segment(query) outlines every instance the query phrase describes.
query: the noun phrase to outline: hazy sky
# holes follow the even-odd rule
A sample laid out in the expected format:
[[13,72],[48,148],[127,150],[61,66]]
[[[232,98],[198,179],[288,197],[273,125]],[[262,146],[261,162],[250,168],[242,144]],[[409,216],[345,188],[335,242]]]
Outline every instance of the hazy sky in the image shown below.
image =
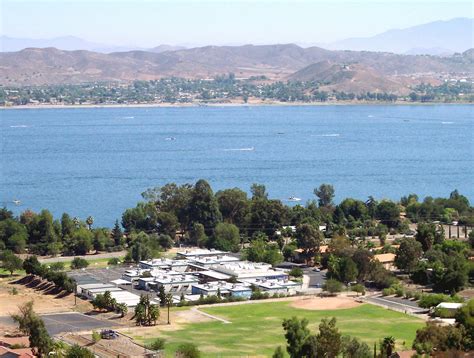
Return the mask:
[[441,1],[420,0],[376,1],[370,0],[348,1],[336,0],[290,1],[246,0],[237,1],[157,0],[153,1],[139,0],[74,0],[70,1],[64,0],[0,0],[1,22],[1,34],[14,37],[43,38],[71,35],[106,44],[150,47],[160,44],[182,44],[187,45],[263,43],[295,43],[306,44],[323,43],[350,37],[369,36],[394,28],[402,28],[437,20],[445,20],[457,17],[473,17],[472,1]]

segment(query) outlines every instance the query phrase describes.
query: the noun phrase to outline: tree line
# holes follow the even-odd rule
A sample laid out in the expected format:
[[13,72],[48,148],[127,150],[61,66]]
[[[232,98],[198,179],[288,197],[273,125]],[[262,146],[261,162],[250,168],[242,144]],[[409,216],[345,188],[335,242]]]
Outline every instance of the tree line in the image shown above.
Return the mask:
[[70,105],[87,103],[98,104],[157,103],[222,102],[238,99],[246,102],[251,98],[262,100],[272,100],[284,102],[373,101],[394,102],[398,100],[427,102],[438,101],[457,101],[472,102],[472,84],[459,82],[453,83],[445,83],[439,86],[424,84],[413,87],[411,93],[407,96],[402,96],[392,93],[374,91],[362,93],[324,90],[320,87],[330,84],[316,81],[281,81],[270,83],[265,76],[254,76],[248,79],[236,79],[233,73],[226,75],[217,76],[212,80],[187,79],[174,77],[148,81],[135,81],[127,85],[116,83],[95,83],[71,85],[49,85],[0,88],[0,106],[9,103],[16,105],[25,105],[34,101],[45,104],[63,104]]

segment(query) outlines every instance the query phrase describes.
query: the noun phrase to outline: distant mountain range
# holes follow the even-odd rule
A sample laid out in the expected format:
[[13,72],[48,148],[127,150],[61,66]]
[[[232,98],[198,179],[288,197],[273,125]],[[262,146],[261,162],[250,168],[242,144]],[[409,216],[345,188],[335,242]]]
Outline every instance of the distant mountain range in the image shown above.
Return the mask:
[[381,51],[405,54],[449,55],[458,52],[463,52],[470,48],[474,47],[474,19],[470,18],[458,18],[447,21],[437,21],[403,29],[394,29],[371,37],[359,38],[351,38],[321,46],[330,49],[364,51]]
[[295,80],[316,81],[322,84],[325,88],[353,92],[377,91],[399,93],[406,93],[410,85],[418,83],[439,83],[442,76],[461,76],[474,77],[472,50],[460,55],[448,57],[401,55],[379,52],[355,51],[332,51],[317,47],[303,48],[293,44],[280,45],[210,46],[190,49],[143,51],[114,52],[109,54],[89,51],[66,51],[53,48],[30,48],[16,52],[0,53],[0,85],[73,84],[77,83],[143,80],[150,80],[173,76],[189,78],[209,78],[232,72],[239,78],[266,75],[270,81],[283,80]]
[[[359,38],[351,38],[331,43],[317,44],[317,46],[332,50],[374,51],[416,55],[423,54],[444,56],[459,52],[463,52],[470,48],[474,47],[474,18],[457,18],[446,21],[437,21],[402,29],[393,29],[371,37]],[[31,39],[0,36],[0,52],[13,52],[28,48],[44,48],[53,47],[58,49],[71,51],[76,50],[84,50],[105,53],[132,51],[137,50],[155,52],[183,50],[185,47],[164,44],[151,48],[109,45],[87,41],[73,36],[67,36],[48,39]]]
[[20,51],[26,48],[49,48],[51,47],[67,51],[82,50],[104,53],[110,53],[115,52],[141,50],[159,53],[160,52],[183,49],[186,47],[180,46],[174,46],[165,44],[150,48],[123,46],[112,46],[100,43],[90,42],[74,36],[70,36],[58,37],[50,39],[38,39],[16,38],[5,36],[0,36],[0,48],[1,52],[13,52]]

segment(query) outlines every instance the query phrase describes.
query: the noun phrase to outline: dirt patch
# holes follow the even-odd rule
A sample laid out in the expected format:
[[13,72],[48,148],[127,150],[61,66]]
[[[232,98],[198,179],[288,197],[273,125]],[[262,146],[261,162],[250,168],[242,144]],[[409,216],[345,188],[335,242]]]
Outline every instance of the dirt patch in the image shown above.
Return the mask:
[[[30,301],[34,301],[34,311],[39,314],[60,312],[75,311],[86,312],[92,309],[91,303],[77,298],[77,307],[74,303],[74,294],[65,295],[64,292],[58,292],[48,284],[44,282],[35,282],[23,281],[18,277],[12,278],[4,278],[0,280],[0,316],[7,316],[18,311],[18,306]],[[16,290],[14,295],[12,289]]]
[[176,312],[174,313],[175,317],[175,322],[180,323],[196,323],[212,321],[212,319],[200,313],[195,310],[189,309],[190,310],[185,310]]
[[143,357],[145,354],[154,353],[148,350],[132,341],[129,337],[122,335],[115,339],[111,340],[102,339],[95,343],[92,339],[91,334],[68,334],[61,337],[62,340],[70,344],[77,344],[83,347],[86,347],[98,356],[109,358],[122,357]]
[[356,307],[362,304],[349,297],[325,297],[323,298],[305,298],[293,301],[290,305],[295,308],[311,310],[327,310],[346,309]]

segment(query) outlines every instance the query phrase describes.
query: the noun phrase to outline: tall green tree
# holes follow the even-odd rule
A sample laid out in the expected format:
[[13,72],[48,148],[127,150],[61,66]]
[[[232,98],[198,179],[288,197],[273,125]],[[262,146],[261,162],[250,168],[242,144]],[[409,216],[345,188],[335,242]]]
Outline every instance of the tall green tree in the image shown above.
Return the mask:
[[307,319],[301,319],[301,320],[296,317],[292,317],[291,319],[284,319],[282,325],[285,332],[285,338],[287,342],[287,351],[291,358],[298,358],[302,357],[302,352],[304,344],[306,340],[309,336],[310,332],[308,328],[308,323],[309,323]]
[[318,229],[313,226],[309,224],[303,224],[296,228],[296,240],[298,248],[303,249],[303,254],[306,260],[313,258],[315,254],[319,251],[320,243],[321,245],[322,238],[321,234]]
[[239,251],[240,237],[239,231],[238,227],[232,224],[224,223],[219,223],[215,229],[215,242],[214,246],[218,249],[225,251],[230,251],[235,252]]
[[400,269],[410,273],[416,268],[423,253],[422,246],[419,242],[413,239],[409,238],[404,238],[401,242],[395,258],[395,265]]
[[319,333],[317,336],[317,340],[318,344],[317,349],[319,354],[317,356],[325,357],[329,357],[333,358],[338,356],[341,350],[342,341],[341,334],[336,326],[336,318],[329,319],[322,319],[319,328]]
[[23,265],[23,261],[18,257],[11,251],[9,250],[5,250],[0,256],[1,263],[1,267],[5,269],[6,271],[10,272],[11,275],[13,275],[13,272],[22,269]]
[[248,215],[250,206],[249,201],[247,197],[247,193],[237,188],[233,188],[220,191],[216,193],[216,197],[218,202],[220,212],[222,213],[223,220],[230,223],[234,224],[239,227],[241,227],[244,225],[247,214]]
[[202,180],[197,181],[192,192],[189,207],[189,215],[191,222],[196,222],[201,223],[204,227],[207,235],[211,235],[213,232],[217,224],[222,220],[222,216],[219,210],[218,204],[216,199],[210,186],[206,181],[201,179]]
[[122,246],[124,243],[123,233],[119,224],[118,220],[116,220],[112,232],[112,238],[116,247]]
[[321,184],[318,189],[314,189],[314,193],[318,198],[318,203],[320,207],[328,207],[332,205],[333,205],[333,203],[334,195],[335,191],[333,186],[329,184]]

